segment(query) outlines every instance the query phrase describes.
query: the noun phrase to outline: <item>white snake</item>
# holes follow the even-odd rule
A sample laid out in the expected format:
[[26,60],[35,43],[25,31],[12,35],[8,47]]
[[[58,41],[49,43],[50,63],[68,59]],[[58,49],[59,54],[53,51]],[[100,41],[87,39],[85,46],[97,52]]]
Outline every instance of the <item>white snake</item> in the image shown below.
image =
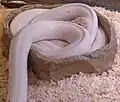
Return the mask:
[[[103,30],[98,25],[98,21],[97,16],[94,10],[90,7],[84,4],[79,3],[75,3],[73,4],[69,4],[65,5],[49,10],[45,10],[37,9],[29,10],[19,14],[11,23],[10,27],[12,32],[14,36],[11,42],[9,60],[10,69],[9,70],[9,86],[7,102],[27,102],[27,87],[28,83],[27,78],[27,59],[29,51],[31,47],[31,45],[38,50],[44,56],[48,59],[52,59],[56,58],[56,59],[72,57],[80,55],[89,54],[97,49],[101,48],[103,46],[107,43],[107,39]],[[66,45],[62,42],[62,41],[66,41]],[[55,40],[53,41],[48,41],[50,40]],[[34,43],[34,42],[38,42],[39,43]]]

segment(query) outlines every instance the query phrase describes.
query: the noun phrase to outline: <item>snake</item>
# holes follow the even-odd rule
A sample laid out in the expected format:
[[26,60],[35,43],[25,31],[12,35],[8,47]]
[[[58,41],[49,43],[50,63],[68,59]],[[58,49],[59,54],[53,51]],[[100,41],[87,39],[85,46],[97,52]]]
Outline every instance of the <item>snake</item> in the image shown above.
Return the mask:
[[27,102],[28,87],[27,64],[27,60],[29,52],[31,48],[35,48],[35,49],[40,51],[38,52],[49,60],[54,59],[62,59],[77,56],[88,54],[89,54],[98,49],[106,45],[107,43],[107,37],[103,29],[99,26],[98,22],[98,18],[96,12],[89,6],[85,4],[79,3],[70,3],[72,4],[67,4],[51,9],[33,9],[25,11],[17,15],[12,21],[10,25],[10,28],[13,35],[14,36],[11,41],[9,55],[9,80],[7,102]]

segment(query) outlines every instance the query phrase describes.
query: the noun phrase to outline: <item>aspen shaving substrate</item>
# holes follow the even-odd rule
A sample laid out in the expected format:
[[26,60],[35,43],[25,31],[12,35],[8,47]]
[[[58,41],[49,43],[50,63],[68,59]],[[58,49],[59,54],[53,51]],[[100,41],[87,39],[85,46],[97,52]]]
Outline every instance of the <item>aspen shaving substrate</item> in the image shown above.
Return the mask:
[[[120,48],[119,46],[117,52],[112,69],[108,71],[108,73],[105,72],[101,75],[97,76],[94,74],[91,75],[87,74],[79,73],[79,75],[73,75],[72,77],[65,79],[62,80],[57,83],[52,82],[50,83],[46,81],[42,81],[36,78],[34,74],[30,71],[29,74],[29,87],[28,92],[29,90],[28,97],[28,102],[120,102]],[[2,45],[0,40],[0,102],[5,102],[6,97],[7,93],[8,81],[8,64],[7,60],[3,57],[1,47]],[[96,7],[93,9],[95,9],[99,12],[105,15],[111,23],[114,28],[115,28],[117,37],[117,44],[120,46],[120,17],[120,13],[116,12],[112,12],[99,7],[100,8]],[[1,23],[3,19],[2,13],[0,13],[0,38],[2,34],[2,28]]]

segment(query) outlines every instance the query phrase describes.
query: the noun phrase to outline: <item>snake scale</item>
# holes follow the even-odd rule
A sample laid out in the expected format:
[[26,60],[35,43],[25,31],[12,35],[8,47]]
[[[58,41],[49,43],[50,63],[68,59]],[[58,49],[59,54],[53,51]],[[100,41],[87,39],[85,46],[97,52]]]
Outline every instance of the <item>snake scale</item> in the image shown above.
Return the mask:
[[33,47],[37,49],[42,55],[48,59],[59,59],[72,57],[80,55],[89,54],[94,51],[104,46],[107,42],[107,38],[104,32],[100,26],[98,24],[98,20],[97,16],[95,12],[92,8],[87,5],[80,3],[70,3],[72,4],[68,4],[48,10],[42,9],[34,9],[23,12],[19,14],[14,19],[11,23],[10,27],[13,35],[14,35],[13,39],[12,39],[10,47],[9,62],[10,69],[9,70],[9,84],[7,101],[5,102],[27,102],[27,88],[28,84],[27,73],[27,59],[30,48]]

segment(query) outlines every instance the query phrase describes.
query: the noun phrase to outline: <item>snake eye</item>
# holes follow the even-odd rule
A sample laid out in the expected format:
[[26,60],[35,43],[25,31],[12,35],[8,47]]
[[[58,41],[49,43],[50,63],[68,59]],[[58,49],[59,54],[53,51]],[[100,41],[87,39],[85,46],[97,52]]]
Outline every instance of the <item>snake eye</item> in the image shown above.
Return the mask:
[[66,11],[69,13],[71,11]]
[[78,25],[81,25],[82,26],[79,22]]
[[76,19],[72,20],[72,22],[77,24],[85,28],[89,28],[88,27],[90,23],[89,19],[88,19],[84,17],[77,17],[79,18],[74,18]]

